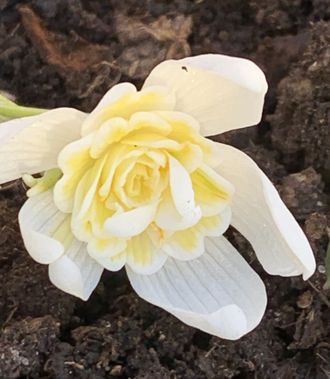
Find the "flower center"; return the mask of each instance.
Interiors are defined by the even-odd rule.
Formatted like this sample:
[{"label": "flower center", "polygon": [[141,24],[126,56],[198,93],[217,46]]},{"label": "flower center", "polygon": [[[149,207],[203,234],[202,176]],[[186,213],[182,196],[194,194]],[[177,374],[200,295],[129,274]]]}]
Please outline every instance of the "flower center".
[{"label": "flower center", "polygon": [[159,87],[124,96],[108,107],[89,116],[82,128],[89,131],[84,137],[66,146],[59,155],[59,165],[64,175],[57,183],[54,190],[55,203],[62,212],[71,213],[71,223],[73,232],[78,239],[87,242],[89,253],[109,269],[116,269],[118,262],[128,262],[139,267],[151,267],[159,254],[170,254],[172,248],[176,245],[188,252],[200,249],[200,240],[206,235],[212,235],[228,226],[228,209],[233,188],[229,183],[217,174],[213,167],[216,161],[213,142],[200,136],[198,122],[188,115],[173,110],[175,103],[168,99],[170,95]]}]

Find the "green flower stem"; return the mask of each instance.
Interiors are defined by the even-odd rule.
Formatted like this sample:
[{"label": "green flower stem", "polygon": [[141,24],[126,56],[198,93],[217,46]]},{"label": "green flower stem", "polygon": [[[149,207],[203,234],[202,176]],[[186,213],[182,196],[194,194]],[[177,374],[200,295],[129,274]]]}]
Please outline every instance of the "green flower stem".
[{"label": "green flower stem", "polygon": [[30,197],[38,194],[48,190],[53,187],[56,183],[61,177],[62,175],[62,171],[58,168],[54,168],[46,171],[45,172],[42,177],[38,178],[33,177],[32,175],[26,174],[22,176],[22,178],[25,184],[29,187],[32,187],[27,191],[27,195]]},{"label": "green flower stem", "polygon": [[32,107],[27,107],[18,105],[4,96],[0,94],[0,120],[5,120],[23,117],[37,115],[45,112],[47,109],[36,108]]}]

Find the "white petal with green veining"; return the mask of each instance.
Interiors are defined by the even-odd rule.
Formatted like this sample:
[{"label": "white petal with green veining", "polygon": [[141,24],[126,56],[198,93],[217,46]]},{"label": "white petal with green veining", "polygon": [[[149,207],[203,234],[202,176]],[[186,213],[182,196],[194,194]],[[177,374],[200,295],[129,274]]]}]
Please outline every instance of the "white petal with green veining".
[{"label": "white petal with green veining", "polygon": [[103,271],[103,267],[87,254],[86,244],[75,239],[67,249],[64,255],[63,255],[57,260],[49,265],[48,269],[50,281],[57,287],[63,291],[80,298],[83,300],[87,300],[99,282]]},{"label": "white petal with green veining", "polygon": [[72,238],[69,216],[58,210],[53,201],[53,191],[51,190],[34,196],[26,201],[19,213],[19,223],[24,243],[27,250],[33,259],[39,263],[48,264],[56,260],[64,253],[65,249],[63,242],[68,241]]},{"label": "white petal with green veining", "polygon": [[66,292],[85,300],[87,300],[99,281],[104,268],[88,255],[86,244],[75,239],[71,231],[70,222],[70,216],[59,211],[53,201],[53,191],[49,190],[28,199],[22,208],[19,215],[19,222],[25,246],[32,258],[38,262],[44,264],[49,264],[49,273],[50,279],[55,286]]},{"label": "white petal with green veining", "polygon": [[58,108],[36,116],[22,118],[9,121],[0,124],[0,162],[7,162],[0,165],[0,183],[4,183],[18,178],[25,174],[35,174],[52,168],[57,167],[57,158],[59,153],[63,147],[74,140],[79,138],[82,123],[86,116],[83,112],[70,108]]},{"label": "white petal with green veining", "polygon": [[166,310],[187,324],[219,337],[235,340],[239,338],[253,329],[258,325],[264,313],[267,300],[264,285],[260,278],[229,242],[223,237],[206,238],[206,251],[202,256],[192,261],[182,262],[169,258],[161,270],[151,275],[140,275],[127,268],[128,277],[137,294],[144,299]]},{"label": "white petal with green veining", "polygon": [[309,243],[304,233],[279,196],[278,192],[268,178],[259,168],[253,160],[244,153],[228,145],[218,144],[218,148],[223,158],[217,171],[234,185],[236,190],[232,200],[232,225],[249,240],[253,247],[259,260],[267,272],[271,274],[285,276],[303,275],[303,279],[307,279],[315,272],[315,260]]}]

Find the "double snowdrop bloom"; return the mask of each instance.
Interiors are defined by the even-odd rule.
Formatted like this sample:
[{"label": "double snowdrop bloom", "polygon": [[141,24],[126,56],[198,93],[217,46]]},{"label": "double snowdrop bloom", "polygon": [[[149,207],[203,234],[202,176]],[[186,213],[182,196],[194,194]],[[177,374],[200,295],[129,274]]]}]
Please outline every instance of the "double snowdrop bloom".
[{"label": "double snowdrop bloom", "polygon": [[[261,264],[268,273],[284,276],[302,275],[305,280],[315,271],[315,261],[307,239],[267,177],[248,156],[233,147],[211,141],[204,137],[256,124],[260,121],[267,84],[263,72],[251,61],[219,55],[203,55],[160,63],[150,74],[140,92],[130,83],[119,84],[110,89],[90,115],[68,107],[52,110],[40,115],[13,120],[0,124],[0,184],[22,177],[29,186],[28,199],[19,213],[19,222],[26,249],[35,261],[48,265],[50,281],[64,291],[86,300],[99,282],[103,269],[115,271],[125,267],[131,284],[139,296],[171,313],[184,322],[211,334],[230,339],[237,339],[251,330],[260,322],[266,307],[265,285],[239,253],[223,235],[230,224],[249,240]],[[45,175],[39,179],[30,176],[44,171]]]}]

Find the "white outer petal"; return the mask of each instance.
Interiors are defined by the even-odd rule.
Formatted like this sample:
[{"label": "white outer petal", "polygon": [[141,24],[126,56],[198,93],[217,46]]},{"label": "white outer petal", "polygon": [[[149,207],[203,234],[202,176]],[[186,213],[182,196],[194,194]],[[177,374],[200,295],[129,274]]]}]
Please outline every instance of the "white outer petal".
[{"label": "white outer petal", "polygon": [[[63,254],[65,249],[61,242],[53,238],[54,232],[67,220],[68,215],[64,214],[57,209],[53,201],[52,191],[49,191],[33,196],[26,201],[19,213],[19,223],[25,247],[32,258],[39,263],[46,264],[53,262]],[[68,234],[72,234],[69,230]]]},{"label": "white outer petal", "polygon": [[86,244],[75,239],[64,255],[49,265],[49,277],[51,282],[57,287],[63,291],[79,298],[83,300],[87,300],[99,282],[103,271],[103,267],[87,254]]},{"label": "white outer petal", "polygon": [[[100,279],[103,269],[98,263],[87,254],[86,244],[75,239],[71,232],[70,227],[69,216],[59,211],[56,207],[53,201],[53,190],[36,195],[28,199],[21,209],[19,216],[19,222],[23,238],[26,248],[33,259],[42,264],[49,264],[49,276],[52,283],[61,290],[85,300],[86,301],[98,283]],[[58,233],[62,226],[62,233]]]},{"label": "white outer petal", "polygon": [[260,68],[250,60],[222,55],[214,54],[208,54],[176,60],[164,61],[154,68],[146,80],[143,88],[155,85],[163,85],[174,91],[177,100],[175,109],[195,117],[201,123],[201,134],[206,135],[214,135],[227,131],[257,124],[261,118],[265,94],[267,90],[267,83],[264,75]]},{"label": "white outer petal", "polygon": [[271,274],[285,276],[293,276],[302,274],[305,281],[315,272],[315,260],[309,243],[304,233],[279,196],[278,192],[270,181],[251,158],[242,152],[228,145],[218,144],[219,151],[222,155],[221,165],[216,170],[237,188],[232,201],[232,225],[249,240],[253,247],[259,260],[267,272]]},{"label": "white outer petal", "polygon": [[237,339],[250,331],[258,325],[264,313],[267,301],[264,285],[258,276],[229,242],[224,237],[206,238],[206,251],[200,258],[187,262],[180,262],[170,257],[161,270],[151,275],[140,275],[127,268],[128,277],[135,291],[144,299],[166,310],[184,322],[208,333],[227,339]]},{"label": "white outer petal", "polygon": [[0,165],[0,183],[2,183],[19,178],[25,173],[34,174],[52,168],[57,167],[57,156],[63,147],[74,140],[79,138],[82,123],[86,116],[85,113],[79,111],[72,108],[58,108],[44,113],[40,115],[11,120],[0,124],[0,162],[7,162]]}]

